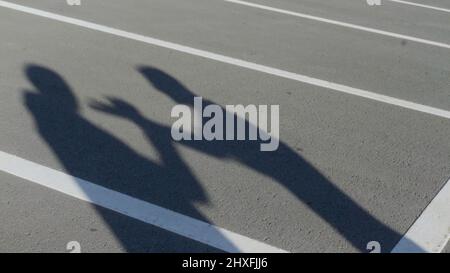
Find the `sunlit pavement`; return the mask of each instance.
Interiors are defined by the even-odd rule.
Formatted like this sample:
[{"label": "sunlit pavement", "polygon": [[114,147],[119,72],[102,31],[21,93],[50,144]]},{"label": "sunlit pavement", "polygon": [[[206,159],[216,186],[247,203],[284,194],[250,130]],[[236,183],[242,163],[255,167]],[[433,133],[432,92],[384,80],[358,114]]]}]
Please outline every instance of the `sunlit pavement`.
[{"label": "sunlit pavement", "polygon": [[[262,1],[184,0],[119,1],[82,0],[80,6],[70,6],[64,1],[17,1],[0,2],[0,203],[0,252],[67,252],[68,242],[78,242],[82,252],[220,252],[224,251],[369,252],[370,242],[380,243],[382,253],[394,250],[420,252],[448,252],[449,209],[444,201],[449,199],[450,153],[450,4],[446,1],[424,1],[420,3],[441,9],[385,1],[374,7],[360,0]],[[172,109],[175,105],[193,105],[194,97],[203,97],[204,104],[227,105],[279,105],[279,148],[271,152],[260,151],[259,141],[176,141],[171,137]]]}]

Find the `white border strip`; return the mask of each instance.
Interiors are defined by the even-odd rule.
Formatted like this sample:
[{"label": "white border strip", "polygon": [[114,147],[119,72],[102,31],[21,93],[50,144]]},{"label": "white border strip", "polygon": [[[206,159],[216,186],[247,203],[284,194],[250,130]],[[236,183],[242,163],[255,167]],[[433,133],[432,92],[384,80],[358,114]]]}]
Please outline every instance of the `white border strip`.
[{"label": "white border strip", "polygon": [[63,173],[13,155],[0,151],[0,170],[53,190],[60,192],[72,197],[109,209],[119,213],[180,235],[188,238],[228,252],[248,252],[252,253],[257,252],[286,252],[286,251],[244,236],[172,211],[132,197],[97,185],[82,179],[68,175]]},{"label": "white border strip", "polygon": [[406,35],[390,32],[372,28],[362,26],[329,19],[296,12],[291,11],[272,7],[253,3],[239,0],[223,0],[223,1],[247,6],[288,15],[321,22],[359,30],[392,37],[411,41],[424,44],[435,46],[443,48],[450,49],[450,44],[443,43],[429,40]]},{"label": "white border strip", "polygon": [[411,2],[399,0],[386,0],[389,1],[402,4],[408,5],[425,8],[450,13],[450,9],[447,9],[439,7],[422,4]]},{"label": "white border strip", "polygon": [[8,8],[14,10],[43,17],[57,21],[66,23],[133,40],[160,47],[165,48],[208,59],[256,71],[320,87],[360,97],[425,113],[445,118],[450,120],[450,111],[445,110],[412,102],[368,91],[311,77],[291,72],[230,57],[166,41],[101,25],[73,18],[52,13],[7,2],[5,1],[0,1],[0,7]]},{"label": "white border strip", "polygon": [[439,253],[444,249],[450,238],[450,179],[434,198],[415,222],[391,252],[394,253]]}]

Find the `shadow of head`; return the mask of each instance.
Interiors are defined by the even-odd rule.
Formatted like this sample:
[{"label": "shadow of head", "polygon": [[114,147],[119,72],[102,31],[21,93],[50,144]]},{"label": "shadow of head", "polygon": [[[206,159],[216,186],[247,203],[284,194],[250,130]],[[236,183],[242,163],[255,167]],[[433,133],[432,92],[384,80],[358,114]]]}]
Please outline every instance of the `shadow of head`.
[{"label": "shadow of head", "polygon": [[139,66],[137,69],[153,86],[155,89],[164,93],[174,100],[175,102],[188,105],[193,105],[193,100],[194,94],[180,82],[176,79],[162,70],[149,66]]},{"label": "shadow of head", "polygon": [[65,80],[57,73],[47,68],[37,65],[32,64],[25,67],[25,73],[30,81],[34,86],[38,93],[32,92],[33,95],[42,99],[46,106],[52,108],[56,108],[58,111],[73,112],[78,110],[78,103],[70,87],[67,85]]}]

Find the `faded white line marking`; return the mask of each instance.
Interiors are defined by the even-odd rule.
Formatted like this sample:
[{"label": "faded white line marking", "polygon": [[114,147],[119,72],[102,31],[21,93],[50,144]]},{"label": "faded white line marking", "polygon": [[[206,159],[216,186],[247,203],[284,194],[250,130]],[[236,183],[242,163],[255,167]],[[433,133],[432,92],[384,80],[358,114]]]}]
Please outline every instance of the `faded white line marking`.
[{"label": "faded white line marking", "polygon": [[369,32],[377,34],[411,41],[424,44],[435,46],[443,48],[450,49],[450,44],[443,43],[429,40],[406,35],[396,33],[377,29],[362,26],[321,17],[300,13],[282,9],[272,7],[239,0],[223,0],[223,1],[242,5],[265,10],[293,16],[302,18],[321,22],[340,26],[353,29]]},{"label": "faded white line marking", "polygon": [[430,203],[391,252],[394,253],[421,253],[425,252],[432,253],[439,253],[444,249],[450,238],[450,180],[449,180]]},{"label": "faded white line marking", "polygon": [[230,231],[175,212],[115,191],[102,187],[90,182],[52,169],[7,153],[0,151],[0,171],[5,172],[67,195],[114,211],[191,239],[228,252],[286,252],[286,251]]},{"label": "faded white line marking", "polygon": [[0,6],[19,11],[78,26],[141,42],[152,45],[173,50],[200,57],[245,68],[288,79],[352,95],[409,109],[445,118],[450,120],[450,111],[445,110],[380,94],[368,91],[303,75],[271,67],[250,62],[227,56],[198,49],[142,35],[121,30],[77,19],[48,12],[11,3],[0,0]]},{"label": "faded white line marking", "polygon": [[394,2],[402,4],[411,5],[413,6],[425,8],[450,13],[450,9],[447,9],[439,7],[422,4],[411,2],[399,0],[386,0],[389,1]]}]

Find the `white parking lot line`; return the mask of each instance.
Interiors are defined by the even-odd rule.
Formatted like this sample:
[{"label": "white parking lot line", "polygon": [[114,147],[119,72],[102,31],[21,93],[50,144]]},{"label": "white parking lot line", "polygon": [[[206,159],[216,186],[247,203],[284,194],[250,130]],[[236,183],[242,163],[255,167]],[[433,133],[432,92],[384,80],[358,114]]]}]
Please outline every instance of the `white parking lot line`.
[{"label": "white parking lot line", "polygon": [[411,2],[399,0],[386,0],[388,1],[403,4],[419,7],[435,10],[445,12],[450,13],[450,9],[447,9],[439,7],[422,4]]},{"label": "white parking lot line", "polygon": [[396,33],[377,29],[362,26],[344,22],[325,18],[291,11],[272,7],[239,0],[223,0],[223,1],[242,5],[265,10],[307,19],[349,28],[368,32],[400,39],[411,41],[428,45],[435,46],[443,48],[450,49],[450,44],[443,43],[429,40],[406,35]]},{"label": "white parking lot line", "polygon": [[0,151],[0,171],[8,173],[40,185],[76,198],[111,210],[191,239],[211,246],[224,251],[231,252],[286,252],[286,251],[216,226],[210,224],[155,205],[109,189],[99,186],[90,182],[52,169],[7,153]]},{"label": "white parking lot line", "polygon": [[66,23],[101,32],[111,34],[117,36],[176,51],[217,61],[284,78],[344,93],[388,104],[445,118],[450,120],[450,111],[437,108],[376,93],[369,91],[340,84],[304,75],[283,70],[230,57],[215,53],[182,45],[118,29],[78,19],[20,5],[4,1],[0,1],[0,7],[8,8],[14,10],[43,17],[57,21]]},{"label": "white parking lot line", "polygon": [[444,249],[450,238],[450,179],[434,198],[404,236],[394,248],[391,252],[396,253],[418,253],[423,252],[436,253],[440,252]]}]

